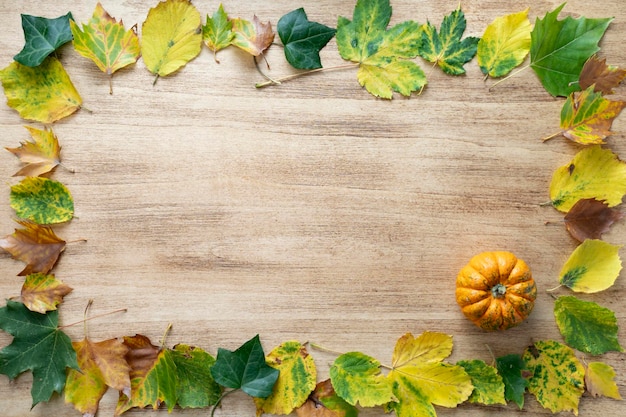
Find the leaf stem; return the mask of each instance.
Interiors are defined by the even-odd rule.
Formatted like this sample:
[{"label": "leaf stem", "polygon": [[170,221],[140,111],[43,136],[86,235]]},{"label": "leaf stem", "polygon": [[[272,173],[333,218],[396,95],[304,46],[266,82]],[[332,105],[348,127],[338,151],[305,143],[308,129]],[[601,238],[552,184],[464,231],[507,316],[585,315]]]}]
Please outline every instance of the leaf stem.
[{"label": "leaf stem", "polygon": [[543,138],[542,137],[542,142],[545,142],[549,140],[559,136],[563,134],[563,131],[560,131],[550,135]]},{"label": "leaf stem", "polygon": [[161,340],[161,348],[162,350],[165,346],[166,340],[172,328],[172,323],[169,323],[166,329],[165,330]]},{"label": "leaf stem", "polygon": [[157,73],[154,80],[152,84],[153,86],[156,85],[157,82],[159,78],[159,74]]},{"label": "leaf stem", "polygon": [[62,329],[70,327],[95,319],[103,317],[121,312],[127,312],[128,308],[123,308],[105,313],[87,318],[85,318],[82,320],[69,324],[57,327],[59,328],[57,329]]},{"label": "leaf stem", "polygon": [[93,299],[89,299],[89,300],[84,311],[84,320],[83,318],[84,334],[85,338],[89,337],[88,336],[88,332],[87,319],[88,312],[94,301]]},{"label": "leaf stem", "polygon": [[530,68],[530,64],[523,67],[503,78],[498,81],[490,86],[489,89],[490,90],[498,85],[503,82],[504,82],[509,79]]},{"label": "leaf stem", "polygon": [[112,95],[113,95],[112,82],[113,75],[111,73],[109,76],[109,94]]},{"label": "leaf stem", "polygon": [[231,389],[233,390],[223,391],[221,395],[218,399],[213,407],[211,412],[210,417],[214,417],[214,414],[218,406],[220,406],[221,403],[224,398],[232,393],[236,391],[238,391],[238,389]]},{"label": "leaf stem", "polygon": [[255,88],[261,88],[273,85],[278,85],[282,84],[282,82],[309,75],[321,72],[328,71],[332,71],[345,69],[357,67],[360,63],[354,63],[352,62],[347,64],[343,64],[331,67],[324,67],[306,71],[296,73],[281,77],[281,78],[272,79],[264,75],[269,80],[267,81],[255,84]]},{"label": "leaf stem", "polygon": [[562,287],[564,285],[560,284],[558,286],[550,289],[548,289],[545,291],[549,293],[552,292]]},{"label": "leaf stem", "polygon": [[312,347],[311,348],[329,353],[335,354],[335,355],[339,356],[344,354],[344,352],[340,352],[315,343],[310,343],[308,344]]}]

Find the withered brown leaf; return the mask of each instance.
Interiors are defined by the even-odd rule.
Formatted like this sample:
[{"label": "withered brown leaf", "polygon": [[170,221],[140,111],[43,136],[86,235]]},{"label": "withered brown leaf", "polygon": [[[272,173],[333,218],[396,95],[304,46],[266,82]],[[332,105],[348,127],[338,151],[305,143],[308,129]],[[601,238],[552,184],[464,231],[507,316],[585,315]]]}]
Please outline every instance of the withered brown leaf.
[{"label": "withered brown leaf", "polygon": [[617,87],[626,76],[626,70],[607,65],[605,59],[600,60],[596,55],[594,55],[588,59],[582,69],[579,78],[579,85],[583,91],[595,83],[594,92],[601,92],[604,94],[613,94],[613,88]]},{"label": "withered brown leaf", "polygon": [[608,231],[613,223],[617,221],[623,217],[623,213],[617,209],[611,208],[604,202],[591,198],[589,199],[582,199],[575,203],[566,215],[564,219],[566,228],[573,237],[581,242],[587,239],[600,239],[602,234]]}]

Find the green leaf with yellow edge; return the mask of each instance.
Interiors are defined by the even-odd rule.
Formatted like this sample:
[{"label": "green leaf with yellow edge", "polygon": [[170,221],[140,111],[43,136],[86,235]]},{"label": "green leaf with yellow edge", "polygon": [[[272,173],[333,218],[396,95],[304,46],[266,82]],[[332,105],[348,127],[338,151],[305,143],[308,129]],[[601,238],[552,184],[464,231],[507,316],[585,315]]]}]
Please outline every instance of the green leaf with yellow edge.
[{"label": "green leaf with yellow edge", "polygon": [[161,2],[155,7],[150,9],[147,17],[142,26],[141,54],[148,70],[156,75],[155,81],[161,76],[166,76],[180,69],[200,53],[202,45],[202,28],[200,12],[187,0],[166,0]]},{"label": "green leaf with yellow edge", "polygon": [[49,57],[40,65],[36,67],[30,67],[14,62],[0,71],[0,77],[7,100],[8,106],[16,110],[22,118],[36,121],[46,124],[54,122],[68,116],[81,108],[82,100],[71,81],[68,75],[59,60],[53,57]]},{"label": "green leaf with yellow edge", "polygon": [[10,152],[14,154],[22,162],[26,164],[23,168],[13,175],[16,176],[39,176],[49,172],[60,164],[60,148],[57,137],[51,129],[45,129],[41,130],[29,126],[25,126],[34,141],[22,142],[20,147],[16,148],[5,148]]},{"label": "green leaf with yellow edge", "polygon": [[532,375],[529,380],[529,390],[541,405],[555,413],[566,411],[571,411],[577,416],[579,400],[584,391],[584,380],[585,370],[583,365],[576,357],[573,350],[567,346],[552,340],[545,341],[538,341],[526,349],[523,355],[523,359]]},{"label": "green leaf with yellow edge", "polygon": [[266,398],[254,398],[257,410],[257,415],[266,414],[273,414],[284,415],[289,414],[296,408],[302,405],[307,399],[316,386],[317,373],[313,357],[311,357],[304,346],[296,341],[288,341],[273,349],[266,357],[266,361],[269,366],[279,371],[279,376],[273,388],[272,394]]},{"label": "green leaf with yellow edge", "polygon": [[318,383],[315,389],[310,395],[307,401],[300,407],[295,410],[297,417],[358,417],[358,409],[346,402],[337,395],[329,378],[328,379]]},{"label": "green leaf with yellow edge", "polygon": [[14,56],[14,60],[25,66],[34,67],[39,65],[53,52],[66,43],[72,40],[72,35],[69,25],[73,18],[71,13],[66,13],[68,14],[50,19],[48,18],[22,14],[22,27],[24,32],[25,42],[24,48],[18,54]]},{"label": "green leaf with yellow edge", "polygon": [[520,65],[528,54],[530,50],[531,34],[532,26],[528,18],[528,8],[520,12],[499,17],[489,24],[477,45],[477,61],[482,72],[488,76],[495,77],[501,77],[507,74],[514,68]]},{"label": "green leaf with yellow edge", "polygon": [[58,305],[63,301],[63,297],[71,292],[72,288],[57,279],[52,274],[48,275],[41,273],[36,273],[26,276],[21,292],[21,297],[22,301],[27,308],[32,311],[44,314],[48,311],[56,310]]},{"label": "green leaf with yellow edge", "polygon": [[622,399],[617,385],[614,379],[616,374],[613,368],[609,365],[602,362],[589,362],[585,376],[585,382],[587,391],[594,397],[603,396],[618,400]]},{"label": "green leaf with yellow edge", "polygon": [[74,207],[73,199],[69,191],[62,183],[42,177],[27,177],[19,183],[11,187],[10,200],[10,204],[20,218],[26,219],[38,224],[43,225],[61,223],[73,219]]},{"label": "green leaf with yellow edge", "polygon": [[478,403],[486,405],[501,404],[506,404],[505,395],[505,386],[502,378],[494,367],[487,365],[484,361],[478,360],[464,360],[457,362],[457,365],[462,366],[471,379],[474,390],[467,401],[474,403]]},{"label": "green leaf with yellow edge", "polygon": [[464,64],[468,62],[473,58],[477,51],[477,45],[480,39],[476,37],[468,37],[461,40],[466,28],[466,22],[464,14],[460,7],[444,17],[439,33],[436,28],[428,21],[424,26],[421,37],[421,43],[419,47],[419,55],[428,61],[437,65],[446,73],[452,75],[459,75],[465,73]]},{"label": "green leaf with yellow edge", "polygon": [[413,21],[405,21],[387,29],[391,18],[391,8],[389,0],[358,0],[354,9],[352,21],[343,17],[339,17],[337,26],[336,39],[339,52],[342,58],[359,64],[357,75],[358,83],[374,96],[391,100],[394,91],[406,96],[426,86],[426,76],[420,67],[414,62],[407,60],[417,56],[421,37],[421,30],[419,24]]},{"label": "green leaf with yellow edge", "polygon": [[623,197],[626,193],[626,164],[620,160],[611,150],[602,148],[598,145],[592,145],[578,152],[570,163],[559,168],[554,172],[550,186],[550,197],[552,205],[561,212],[568,212],[578,200],[586,198],[594,198],[600,201],[605,201],[610,208],[621,203]]},{"label": "green leaf with yellow edge", "polygon": [[131,385],[129,374],[130,368],[124,357],[130,349],[118,338],[97,342],[93,342],[87,338],[71,343],[77,355],[79,369],[72,369],[68,371],[64,394],[66,403],[72,403],[76,410],[80,412],[85,416],[95,416],[100,402],[109,387],[122,392],[126,395],[130,395]]},{"label": "green leaf with yellow edge", "polygon": [[240,18],[236,18],[231,20],[234,36],[231,43],[235,46],[254,56],[259,56],[271,45],[275,37],[272,27],[270,22],[262,23],[259,18],[255,15],[252,22]]},{"label": "green leaf with yellow edge", "polygon": [[506,400],[515,402],[521,411],[524,404],[524,394],[528,386],[528,380],[524,374],[528,372],[526,365],[521,356],[516,354],[511,354],[496,358],[496,365],[498,372],[502,377],[505,387],[504,395]]},{"label": "green leaf with yellow edge", "polygon": [[614,312],[593,302],[583,301],[573,296],[562,296],[555,301],[554,313],[558,327],[567,344],[577,350],[595,355],[603,354],[609,351],[623,352],[618,340],[618,329],[617,320]]},{"label": "green leaf with yellow edge", "polygon": [[380,369],[381,363],[374,358],[359,352],[350,352],[341,355],[336,359],[330,369],[330,378],[337,395],[348,403],[354,406],[358,403],[363,407],[372,407],[382,405],[394,400],[392,389],[391,381],[382,374]]},{"label": "green leaf with yellow edge", "polygon": [[232,23],[229,19],[221,3],[220,4],[217,11],[210,18],[207,14],[206,23],[202,28],[202,35],[205,45],[214,52],[214,58],[217,63],[219,62],[216,57],[216,53],[232,44],[235,35],[232,31]]},{"label": "green leaf with yellow edge", "polygon": [[437,415],[432,404],[452,408],[467,400],[474,390],[470,377],[463,367],[441,362],[451,354],[452,348],[452,338],[446,334],[434,332],[426,332],[416,337],[408,332],[397,341],[392,358],[392,369],[388,376],[393,384],[393,393],[398,401],[388,404],[387,409],[395,411],[398,417],[406,417],[418,415],[431,416]]},{"label": "green leaf with yellow edge", "polygon": [[222,394],[222,388],[214,380],[211,374],[211,368],[215,362],[215,358],[205,351],[199,348],[183,344],[177,344],[171,352],[172,358],[176,366],[177,377],[178,381],[177,386],[177,404],[182,408],[203,408],[216,404]]},{"label": "green leaf with yellow edge", "polygon": [[622,264],[619,255],[619,250],[622,245],[615,245],[596,239],[586,239],[582,244],[577,247],[563,266],[559,275],[559,280],[560,284],[578,292],[592,293],[604,290],[612,286],[619,275],[622,268]]}]

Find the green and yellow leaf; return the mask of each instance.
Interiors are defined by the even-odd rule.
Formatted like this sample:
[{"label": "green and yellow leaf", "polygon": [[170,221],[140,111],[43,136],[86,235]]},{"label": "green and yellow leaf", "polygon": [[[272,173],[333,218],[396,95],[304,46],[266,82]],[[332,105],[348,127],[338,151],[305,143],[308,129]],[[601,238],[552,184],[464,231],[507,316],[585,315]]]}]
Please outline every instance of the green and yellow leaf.
[{"label": "green and yellow leaf", "polygon": [[619,255],[619,250],[622,245],[613,245],[604,241],[595,239],[587,239],[580,245],[573,252],[562,268],[559,277],[559,283],[577,292],[593,293],[604,290],[612,286],[619,275],[622,268],[622,264]]},{"label": "green and yellow leaf", "polygon": [[39,176],[49,172],[60,164],[60,148],[57,137],[51,129],[45,129],[41,130],[29,126],[25,126],[30,133],[33,141],[22,142],[19,148],[5,148],[10,152],[14,154],[18,159],[26,165],[13,175],[15,176]]},{"label": "green and yellow leaf", "polygon": [[202,408],[214,405],[218,402],[223,390],[214,380],[210,372],[211,368],[215,362],[215,358],[205,351],[199,348],[183,344],[178,344],[170,351],[174,362],[176,366],[177,378],[177,404],[182,408]]},{"label": "green and yellow leaf", "polygon": [[311,394],[306,402],[300,407],[295,410],[297,417],[358,417],[358,409],[341,399],[335,392],[335,391],[329,378],[317,384],[316,388]]},{"label": "green and yellow leaf", "polygon": [[63,297],[71,292],[72,288],[55,278],[55,275],[48,275],[41,273],[34,273],[27,276],[21,290],[21,297],[22,301],[27,308],[32,311],[44,314],[48,311],[56,310],[58,305],[63,302]]},{"label": "green and yellow leaf", "polygon": [[610,365],[600,362],[592,362],[588,364],[585,376],[585,382],[587,391],[594,397],[603,396],[618,400],[622,399],[617,385],[614,379],[616,375],[615,370]]},{"label": "green and yellow leaf", "polygon": [[239,18],[231,19],[232,27],[232,31],[234,35],[231,44],[254,56],[259,56],[271,45],[275,37],[272,27],[270,22],[262,23],[259,18],[255,15],[252,22]]},{"label": "green and yellow leaf", "polygon": [[229,19],[221,3],[220,4],[217,11],[210,18],[207,14],[206,23],[202,28],[202,35],[205,45],[214,52],[214,60],[219,63],[216,57],[216,53],[232,44],[233,39],[235,35],[232,31],[232,23]]},{"label": "green and yellow leaf", "polygon": [[478,360],[462,360],[456,364],[462,366],[471,379],[474,390],[468,400],[470,403],[478,403],[486,405],[501,404],[506,404],[505,395],[505,386],[502,378],[494,367],[487,365],[484,361]]},{"label": "green and yellow leaf", "polygon": [[74,204],[73,199],[69,191],[62,183],[42,177],[27,177],[19,183],[11,187],[10,200],[10,204],[20,218],[29,220],[35,223],[44,225],[60,223],[68,221],[72,219],[74,211]]}]

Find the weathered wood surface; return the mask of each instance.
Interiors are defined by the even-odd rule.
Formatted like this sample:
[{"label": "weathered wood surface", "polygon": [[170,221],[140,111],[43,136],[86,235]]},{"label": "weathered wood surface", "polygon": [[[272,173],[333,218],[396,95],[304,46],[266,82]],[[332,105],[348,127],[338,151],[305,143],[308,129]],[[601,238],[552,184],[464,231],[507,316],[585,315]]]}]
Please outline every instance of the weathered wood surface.
[{"label": "weathered wood surface", "polygon": [[[233,349],[258,332],[267,351],[285,340],[313,341],[339,351],[358,350],[388,362],[396,339],[406,332],[441,331],[454,335],[455,349],[451,360],[475,358],[491,361],[493,355],[519,353],[535,339],[561,339],[552,314],[554,299],[543,290],[556,286],[559,269],[576,245],[560,223],[562,216],[552,208],[539,206],[548,199],[548,186],[553,170],[571,160],[578,147],[559,138],[543,144],[540,138],[557,130],[562,101],[548,95],[530,69],[490,92],[474,59],[467,67],[467,75],[453,78],[421,61],[430,81],[422,95],[385,101],[375,99],[358,85],[353,69],[319,74],[258,91],[253,84],[262,80],[250,57],[232,48],[219,53],[219,65],[207,49],[180,72],[155,83],[142,62],[113,76],[113,95],[109,95],[108,78],[68,45],[61,50],[61,59],[90,111],[83,110],[53,125],[63,147],[63,161],[75,174],[59,168],[52,177],[68,185],[76,201],[76,218],[57,232],[68,240],[85,238],[88,242],[70,244],[53,272],[74,289],[61,308],[62,324],[81,320],[87,301],[94,298],[93,315],[125,307],[129,311],[89,323],[89,336],[95,340],[139,333],[158,341],[169,323],[174,324],[166,344],[185,342],[215,353],[218,347]],[[540,288],[536,309],[526,323],[503,334],[482,332],[462,316],[453,298],[456,273],[475,252],[495,249],[511,250],[530,264]],[[7,66],[23,44],[19,13],[56,17],[71,10],[78,23],[88,21],[96,2],[1,1],[0,66]],[[310,18],[334,27],[338,15],[351,17],[354,1],[225,1],[230,15],[276,21],[294,7],[304,6]],[[612,64],[626,67],[626,10],[622,0],[570,0],[564,12],[591,17],[616,16],[602,43],[602,55]],[[79,415],[59,398],[30,410],[30,375],[23,375],[13,384],[0,377],[0,409],[4,417]],[[558,6],[561,0],[523,1],[463,0],[469,35],[479,36],[493,18],[530,7],[531,21]],[[409,19],[439,23],[459,2],[393,0],[393,23]],[[549,416],[529,394],[525,409],[465,405],[453,410],[438,408],[439,416]],[[6,151],[0,154],[0,232],[9,235],[15,226],[8,200],[18,162]],[[29,137],[18,114],[4,104],[0,108],[0,147],[14,146]],[[104,8],[129,26],[143,22],[153,2],[109,0]],[[6,298],[18,295],[23,278],[15,276],[24,266],[3,253],[0,257],[0,296]],[[622,328],[626,320],[626,278],[623,272],[613,289],[588,297],[616,311]],[[624,403],[585,396],[580,403],[580,416],[625,416]],[[232,395],[216,415],[228,417],[255,415],[252,401],[244,395]],[[608,354],[601,358],[615,367],[621,394],[626,396],[626,361],[623,354]],[[617,119],[609,147],[626,157],[626,118]],[[290,73],[279,47],[272,47],[267,56],[273,76]],[[321,55],[325,66],[342,64],[333,39]],[[323,379],[334,355],[312,350]],[[626,227],[622,220],[604,239],[624,245]],[[99,415],[112,415],[117,393],[108,392]],[[219,2],[195,0],[202,15],[212,14]],[[176,410],[173,415],[204,416],[208,411]],[[75,340],[83,337],[82,325],[66,329]],[[131,411],[127,415],[168,415],[161,411]],[[384,415],[381,408],[363,411],[362,416]],[[5,345],[12,339],[1,333],[0,344]],[[624,99],[626,92],[622,86],[617,96]]]}]

